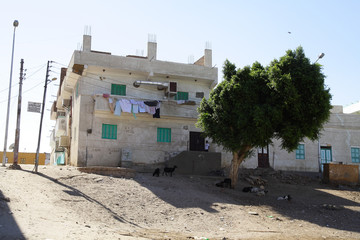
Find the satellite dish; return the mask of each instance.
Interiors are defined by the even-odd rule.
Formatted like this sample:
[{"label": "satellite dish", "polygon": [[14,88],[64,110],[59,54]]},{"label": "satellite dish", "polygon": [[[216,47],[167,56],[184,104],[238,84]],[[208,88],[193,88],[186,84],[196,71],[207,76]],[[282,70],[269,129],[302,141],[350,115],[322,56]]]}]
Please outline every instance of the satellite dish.
[{"label": "satellite dish", "polygon": [[13,150],[14,148],[14,143],[12,143],[9,147],[10,150]]}]

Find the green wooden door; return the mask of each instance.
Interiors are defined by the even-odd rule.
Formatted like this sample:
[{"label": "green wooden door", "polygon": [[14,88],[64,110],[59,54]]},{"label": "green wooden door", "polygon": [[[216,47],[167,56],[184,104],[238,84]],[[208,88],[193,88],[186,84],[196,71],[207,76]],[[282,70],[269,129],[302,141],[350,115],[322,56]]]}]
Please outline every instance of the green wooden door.
[{"label": "green wooden door", "polygon": [[328,163],[332,162],[332,152],[331,147],[321,147],[321,169],[323,172],[323,165],[324,163]]}]

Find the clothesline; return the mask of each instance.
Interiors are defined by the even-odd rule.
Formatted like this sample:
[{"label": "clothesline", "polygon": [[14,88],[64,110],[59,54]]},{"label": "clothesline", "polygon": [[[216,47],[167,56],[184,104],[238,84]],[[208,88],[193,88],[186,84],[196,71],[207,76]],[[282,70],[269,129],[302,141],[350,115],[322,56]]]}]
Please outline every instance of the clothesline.
[{"label": "clothesline", "polygon": [[160,118],[160,108],[161,102],[157,100],[147,101],[131,99],[123,98],[118,98],[112,97],[108,94],[103,94],[104,98],[108,99],[110,109],[113,114],[117,116],[121,116],[121,112],[132,113],[133,113],[135,120],[136,118],[136,114],[141,113],[148,113],[153,115],[153,118]]},{"label": "clothesline", "polygon": [[181,105],[196,105],[196,101],[190,100],[177,100],[161,99],[153,100],[155,99],[143,98],[135,97],[123,96],[107,94],[106,93],[104,94],[94,94],[94,96],[103,97],[105,96],[103,95],[110,97],[117,99],[118,99],[122,98],[132,100],[130,99],[138,100],[151,101],[168,102],[174,102]]},{"label": "clothesline", "polygon": [[159,99],[155,99],[157,100],[147,98],[135,97],[124,96],[118,95],[113,95],[105,93],[103,94],[95,94],[92,96],[100,97],[109,98],[109,97],[117,99],[130,99],[128,100],[132,99],[135,100],[152,101],[160,101],[160,102],[164,101],[168,101],[169,100]]}]

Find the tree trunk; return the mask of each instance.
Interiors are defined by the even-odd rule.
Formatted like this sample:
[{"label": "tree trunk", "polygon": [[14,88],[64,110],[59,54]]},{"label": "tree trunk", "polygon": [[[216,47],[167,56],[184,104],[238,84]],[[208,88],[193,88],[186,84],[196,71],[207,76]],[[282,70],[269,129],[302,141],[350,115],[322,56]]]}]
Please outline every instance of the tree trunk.
[{"label": "tree trunk", "polygon": [[233,152],[233,157],[230,171],[231,187],[233,189],[236,187],[238,178],[238,170],[240,165],[245,158],[246,154],[247,156],[248,151],[250,151],[252,147],[250,146],[244,146],[243,148],[236,152]]}]

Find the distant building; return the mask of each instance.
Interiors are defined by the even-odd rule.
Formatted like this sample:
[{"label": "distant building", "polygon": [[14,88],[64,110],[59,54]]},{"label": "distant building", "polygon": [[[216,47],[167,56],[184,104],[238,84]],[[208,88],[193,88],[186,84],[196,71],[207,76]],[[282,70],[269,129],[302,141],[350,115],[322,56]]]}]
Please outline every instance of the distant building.
[{"label": "distant building", "polygon": [[358,102],[344,107],[344,113],[351,114],[360,114],[360,101]]},{"label": "distant building", "polygon": [[307,139],[299,143],[297,150],[292,152],[288,152],[280,148],[280,141],[274,140],[274,143],[263,149],[257,149],[254,156],[246,160],[241,167],[248,168],[265,167],[269,166],[277,170],[309,172],[318,172],[323,168],[322,164],[327,163],[340,163],[345,164],[360,165],[360,114],[344,114],[342,106],[334,106],[331,112],[330,118],[324,126],[318,141],[311,141]]}]

